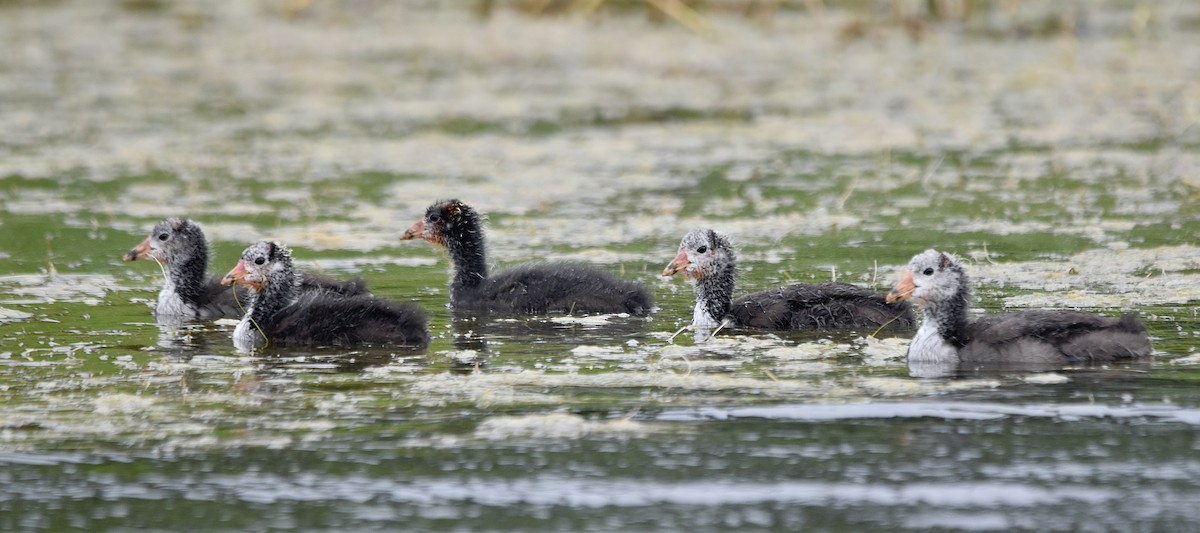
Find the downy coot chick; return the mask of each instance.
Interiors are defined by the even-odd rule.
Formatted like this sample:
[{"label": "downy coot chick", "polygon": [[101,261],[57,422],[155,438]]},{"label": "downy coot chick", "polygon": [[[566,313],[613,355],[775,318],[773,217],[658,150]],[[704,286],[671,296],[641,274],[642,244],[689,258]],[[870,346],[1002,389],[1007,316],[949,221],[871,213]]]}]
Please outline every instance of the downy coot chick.
[{"label": "downy coot chick", "polygon": [[953,256],[930,249],[913,257],[898,283],[887,297],[890,302],[911,299],[922,310],[923,320],[908,349],[909,364],[954,364],[961,363],[1058,365],[1088,362],[1104,362],[1148,356],[1152,349],[1143,324],[1132,313],[1113,318],[1071,311],[1033,310],[986,317],[972,322],[967,315],[969,288],[966,274],[959,260]]},{"label": "downy coot chick", "polygon": [[425,314],[415,306],[384,300],[367,295],[346,296],[323,290],[299,291],[289,249],[275,242],[261,241],[245,249],[236,266],[221,280],[226,286],[235,283],[248,289],[247,311],[235,329],[233,337],[235,346],[241,350],[255,350],[269,345],[382,345],[421,348],[428,345],[430,338]]},{"label": "downy coot chick", "polygon": [[683,236],[678,254],[662,272],[665,277],[681,272],[686,279],[694,281],[697,299],[693,315],[693,326],[712,329],[723,324],[736,327],[776,330],[809,330],[833,328],[877,328],[883,326],[893,329],[912,328],[914,320],[910,306],[904,302],[888,304],[884,294],[847,283],[796,284],[732,298],[737,268],[735,251],[725,236],[713,230],[697,228]]},{"label": "downy coot chick", "polygon": [[[209,319],[242,317],[242,311],[235,300],[233,291],[222,286],[219,278],[206,278],[209,251],[207,240],[199,225],[188,219],[172,217],[157,223],[145,240],[124,255],[124,261],[143,259],[156,260],[164,269],[166,276],[154,313],[157,319]],[[342,281],[308,273],[301,273],[302,290],[329,290],[345,295],[366,294],[366,288],[363,280]],[[239,289],[238,298],[245,300],[245,289]]]},{"label": "downy coot chick", "polygon": [[639,284],[619,279],[607,272],[587,265],[571,263],[539,263],[522,265],[490,275],[486,259],[484,231],[478,214],[469,206],[457,200],[437,201],[427,209],[425,216],[414,224],[401,236],[402,240],[421,238],[446,249],[452,263],[453,272],[450,287],[450,302],[455,309],[493,312],[503,314],[551,314],[627,313],[641,315],[649,312],[653,304],[651,296]]}]

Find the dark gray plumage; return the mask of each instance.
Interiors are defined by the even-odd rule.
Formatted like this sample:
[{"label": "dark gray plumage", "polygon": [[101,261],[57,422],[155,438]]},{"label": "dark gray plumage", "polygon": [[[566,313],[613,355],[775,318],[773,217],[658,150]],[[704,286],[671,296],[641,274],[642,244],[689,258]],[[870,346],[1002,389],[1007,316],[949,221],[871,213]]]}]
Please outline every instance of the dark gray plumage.
[{"label": "dark gray plumage", "polygon": [[236,283],[248,289],[247,311],[234,331],[234,343],[239,349],[252,350],[268,345],[380,345],[419,348],[427,346],[430,340],[425,313],[415,306],[380,299],[367,295],[341,295],[330,291],[316,290],[300,292],[295,277],[290,250],[276,242],[262,241],[246,248],[236,266],[221,282],[228,284]]},{"label": "dark gray plumage", "polygon": [[958,258],[933,250],[927,250],[913,258],[898,284],[888,296],[889,301],[912,299],[922,311],[925,319],[909,347],[909,362],[1002,364],[1011,363],[1027,363],[1037,365],[1058,365],[1076,363],[1106,362],[1147,356],[1153,351],[1144,326],[1133,313],[1114,318],[1073,311],[1034,310],[986,317],[971,323],[967,316],[969,287],[966,274]]},{"label": "dark gray plumage", "polygon": [[894,330],[910,329],[915,322],[910,307],[907,303],[887,304],[884,294],[850,284],[840,283],[797,284],[732,298],[736,275],[736,253],[726,237],[710,229],[694,229],[682,238],[678,255],[663,271],[665,276],[681,273],[695,283],[697,302],[693,316],[693,324],[699,327],[717,327],[727,320],[732,326],[775,330],[805,330],[885,326]]},{"label": "dark gray plumage", "polygon": [[[158,319],[201,319],[234,318],[242,316],[242,310],[235,300],[233,290],[223,286],[219,277],[208,278],[206,274],[209,260],[208,243],[200,226],[191,220],[172,217],[157,223],[145,240],[125,254],[124,261],[157,259],[163,266],[167,276],[154,313]],[[360,279],[343,281],[310,273],[300,273],[301,291],[320,290],[344,295],[367,294],[365,282]],[[247,296],[245,290],[238,288],[237,299],[244,303]]]},{"label": "dark gray plumage", "polygon": [[522,265],[490,275],[486,260],[485,237],[479,217],[471,207],[457,200],[437,201],[428,208],[424,217],[407,230],[401,238],[405,240],[421,238],[446,249],[453,266],[450,293],[451,305],[458,310],[487,311],[502,314],[552,314],[627,313],[639,315],[649,313],[654,303],[647,291],[637,283],[622,280],[605,271],[580,263],[538,263]]}]

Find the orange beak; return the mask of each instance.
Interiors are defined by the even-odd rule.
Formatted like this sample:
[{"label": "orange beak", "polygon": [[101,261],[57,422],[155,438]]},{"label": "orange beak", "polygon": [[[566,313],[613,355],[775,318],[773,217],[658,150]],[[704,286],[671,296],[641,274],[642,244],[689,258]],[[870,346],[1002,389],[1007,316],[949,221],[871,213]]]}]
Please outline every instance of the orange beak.
[{"label": "orange beak", "polygon": [[910,298],[914,292],[916,288],[911,270],[906,270],[900,280],[888,294],[885,301],[890,304],[902,300]]},{"label": "orange beak", "polygon": [[685,277],[695,277],[693,273],[688,272],[687,268],[690,263],[685,250],[681,248],[679,253],[664,269],[662,273],[663,276],[670,276],[683,271]]},{"label": "orange beak", "polygon": [[256,290],[260,289],[262,285],[262,280],[247,280],[248,273],[245,268],[245,264],[243,260],[239,260],[235,267],[221,279],[221,284],[225,286],[229,286],[236,282],[240,285],[250,287]]},{"label": "orange beak", "polygon": [[425,224],[423,219],[417,221],[400,236],[400,240],[410,240],[418,238],[425,238]]},{"label": "orange beak", "polygon": [[151,241],[148,236],[146,239],[123,256],[123,260],[127,262],[139,259],[150,259]]}]

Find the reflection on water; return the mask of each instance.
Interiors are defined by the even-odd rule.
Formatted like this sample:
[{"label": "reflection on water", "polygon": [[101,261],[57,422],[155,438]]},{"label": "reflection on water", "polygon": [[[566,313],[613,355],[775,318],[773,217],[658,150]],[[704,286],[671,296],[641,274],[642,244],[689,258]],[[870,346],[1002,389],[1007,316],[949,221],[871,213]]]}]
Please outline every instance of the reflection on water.
[{"label": "reflection on water", "polygon": [[[1067,370],[1073,375],[1084,375],[1089,373],[1113,375],[1122,372],[1132,372],[1149,373],[1153,363],[1149,357],[1141,360],[1091,364],[1086,363],[1072,364],[1039,363],[1027,362],[1007,364],[1001,362],[981,363],[945,363],[926,361],[907,361],[910,377],[934,379],[941,378],[960,378],[1014,375],[1035,376]],[[1038,380],[1032,376],[1026,380]]]},{"label": "reflection on water", "polygon": [[[437,529],[451,522],[471,529],[552,531],[581,528],[608,532],[643,529],[759,531],[821,527],[915,530],[934,528],[1070,530],[1119,529],[1135,524],[1149,529],[1178,530],[1199,518],[1191,502],[1200,492],[1189,480],[1200,474],[1200,464],[1192,452],[1196,437],[1176,438],[1173,423],[1200,424],[1199,412],[1167,405],[1118,407],[1085,405],[901,402],[854,406],[789,406],[660,412],[643,419],[644,433],[587,434],[562,441],[512,435],[505,440],[431,440],[421,431],[402,432],[383,440],[388,446],[363,448],[340,438],[319,446],[297,445],[286,456],[270,449],[247,449],[235,454],[183,450],[154,456],[118,451],[106,453],[9,453],[0,455],[0,525],[6,529],[67,524],[83,517],[121,517],[127,526],[177,528],[203,517],[207,528],[231,528],[284,523],[303,507],[311,525],[342,528],[386,527],[401,519],[408,529]],[[140,475],[114,475],[110,469],[126,464]],[[139,512],[154,508],[172,509],[171,513]]]},{"label": "reflection on water", "polygon": [[211,331],[213,326],[208,323],[195,323],[185,320],[168,320],[161,318],[157,318],[154,325],[159,329],[158,339],[154,346],[160,349],[172,359],[181,362],[187,362],[195,354],[211,350],[210,343],[216,341],[218,335]]},{"label": "reflection on water", "polygon": [[[1056,26],[1058,3],[1024,3],[1000,16],[987,7],[963,23],[913,18],[919,25],[877,24],[873,11],[845,12],[830,2],[818,17],[788,3],[763,21],[705,10],[721,39],[707,40],[670,21],[659,26],[621,11],[546,19],[502,10],[482,20],[457,3],[301,2],[171,2],[1,2],[0,225],[0,529],[606,531],[1191,530],[1200,518],[1199,423],[1200,253],[1193,173],[1200,163],[1194,59],[1200,3],[1071,4],[1073,26]],[[1135,309],[1149,326],[1157,353],[1145,364],[1088,368],[933,368],[905,365],[908,335],[840,332],[678,331],[693,314],[691,288],[657,276],[684,230],[714,226],[741,244],[739,288],[747,293],[797,282],[846,281],[883,291],[912,254],[932,246],[970,257],[978,308]],[[307,270],[367,279],[375,296],[419,305],[429,313],[433,343],[419,353],[372,349],[271,349],[252,355],[235,352],[229,323],[156,324],[148,307],[162,281],[158,268],[130,268],[115,257],[165,215],[203,220],[217,266],[231,266],[248,242],[275,238],[301,250]],[[586,261],[650,288],[661,308],[650,316],[522,317],[454,316],[446,307],[446,261],[436,249],[402,246],[398,235],[434,198],[461,197],[488,213],[489,255],[499,268],[540,258]],[[1060,27],[1057,34],[989,32],[1000,18],[1019,28]]]}]

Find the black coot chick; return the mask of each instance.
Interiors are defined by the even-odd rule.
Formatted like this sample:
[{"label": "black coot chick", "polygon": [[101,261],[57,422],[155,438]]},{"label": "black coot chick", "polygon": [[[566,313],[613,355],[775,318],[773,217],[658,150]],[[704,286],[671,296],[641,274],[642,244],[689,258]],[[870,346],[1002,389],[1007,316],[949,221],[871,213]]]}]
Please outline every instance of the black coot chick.
[{"label": "black coot chick", "polygon": [[[160,319],[200,319],[237,318],[242,316],[242,309],[237,305],[233,291],[221,285],[220,278],[208,278],[206,274],[209,252],[207,240],[199,225],[188,219],[170,217],[156,224],[147,238],[123,256],[125,261],[144,259],[157,260],[165,270],[166,278],[153,314]],[[302,291],[318,289],[332,291],[345,295],[367,294],[365,282],[359,279],[343,281],[308,273],[301,273]],[[245,300],[245,289],[239,289],[238,298]]]},{"label": "black coot chick", "polygon": [[269,345],[381,345],[420,348],[427,346],[430,340],[425,314],[415,306],[384,300],[367,295],[347,296],[324,290],[299,291],[289,249],[275,242],[261,241],[245,249],[236,266],[221,281],[227,285],[235,283],[248,289],[247,311],[235,329],[233,337],[235,346],[241,350],[255,350]]},{"label": "black coot chick", "polygon": [[663,271],[664,277],[683,272],[685,279],[694,280],[697,300],[693,315],[693,326],[711,329],[723,325],[735,327],[775,330],[810,330],[834,328],[878,328],[882,326],[895,330],[911,329],[915,322],[910,306],[906,302],[888,303],[884,294],[854,285],[843,283],[796,284],[732,298],[737,268],[735,251],[725,236],[712,229],[692,229],[682,238],[678,254]]},{"label": "black coot chick", "polygon": [[453,272],[450,287],[450,303],[457,310],[486,311],[504,314],[553,314],[626,313],[641,315],[651,311],[653,301],[647,291],[637,283],[621,280],[609,273],[587,265],[572,263],[539,263],[523,265],[489,275],[486,257],[484,233],[479,216],[470,206],[454,199],[436,202],[427,209],[424,218],[415,223],[401,236],[402,240],[421,238],[446,249],[452,263]]},{"label": "black coot chick", "polygon": [[1148,356],[1152,350],[1144,325],[1132,313],[1115,318],[1071,311],[1033,310],[986,317],[972,322],[967,317],[969,290],[966,274],[959,260],[953,256],[930,249],[913,257],[899,282],[888,296],[889,301],[912,299],[922,311],[923,321],[908,349],[908,363],[951,364],[965,363],[1008,364],[1012,363],[1059,366],[1075,363],[1107,362]]}]

